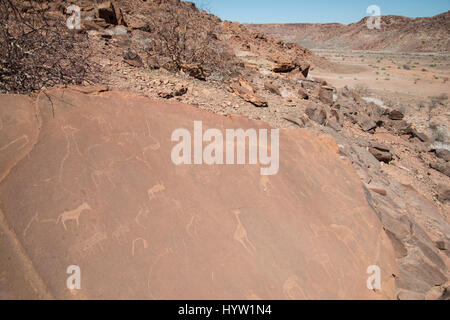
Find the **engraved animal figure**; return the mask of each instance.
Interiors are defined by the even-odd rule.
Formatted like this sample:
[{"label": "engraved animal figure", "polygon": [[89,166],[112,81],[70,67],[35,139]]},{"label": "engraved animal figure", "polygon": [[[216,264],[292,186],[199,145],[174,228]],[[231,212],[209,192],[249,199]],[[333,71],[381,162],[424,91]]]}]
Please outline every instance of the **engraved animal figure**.
[{"label": "engraved animal figure", "polygon": [[256,249],[252,243],[248,238],[247,230],[245,228],[242,223],[240,219],[241,211],[239,210],[234,210],[233,213],[235,215],[237,222],[237,226],[236,230],[234,234],[234,239],[240,243],[250,254],[253,254],[256,250]]},{"label": "engraved animal figure", "polygon": [[66,221],[75,220],[77,224],[77,228],[79,225],[79,219],[82,212],[86,210],[92,210],[92,209],[89,204],[85,203],[84,203],[77,208],[73,210],[64,212],[59,215],[57,219],[57,225],[61,221],[65,230],[67,230]]},{"label": "engraved animal figure", "polygon": [[165,186],[162,184],[158,184],[152,187],[152,188],[148,190],[148,195],[150,200],[152,200],[156,198],[155,194],[166,190]]}]

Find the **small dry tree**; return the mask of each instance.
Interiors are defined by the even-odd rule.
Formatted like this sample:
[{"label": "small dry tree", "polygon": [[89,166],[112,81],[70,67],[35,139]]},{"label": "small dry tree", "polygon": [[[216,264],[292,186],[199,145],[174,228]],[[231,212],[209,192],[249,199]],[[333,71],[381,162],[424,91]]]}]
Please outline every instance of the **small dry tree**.
[{"label": "small dry tree", "polygon": [[27,93],[60,84],[81,84],[84,80],[88,80],[90,67],[87,63],[90,52],[88,42],[87,35],[75,30],[68,30],[64,20],[64,16],[49,12],[48,1],[32,1],[0,0],[0,92],[13,93]]},{"label": "small dry tree", "polygon": [[163,3],[159,7],[155,7],[149,18],[146,30],[152,34],[152,44],[148,51],[148,55],[156,60],[160,66],[169,70],[176,71],[182,70],[199,79],[204,80],[211,71],[220,70],[224,69],[224,64],[230,59],[230,55],[227,51],[226,46],[218,39],[219,25],[212,15],[209,15],[205,12],[200,12],[193,6],[188,7],[187,4],[176,5]]}]

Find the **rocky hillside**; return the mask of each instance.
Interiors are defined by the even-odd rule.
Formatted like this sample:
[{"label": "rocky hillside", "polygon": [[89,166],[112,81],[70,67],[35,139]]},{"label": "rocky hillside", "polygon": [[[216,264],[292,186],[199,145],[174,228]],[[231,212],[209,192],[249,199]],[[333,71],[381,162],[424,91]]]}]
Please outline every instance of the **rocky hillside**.
[{"label": "rocky hillside", "polygon": [[309,48],[313,48],[371,50],[383,50],[397,52],[433,52],[450,51],[449,31],[450,27],[450,11],[445,13],[428,18],[410,18],[399,16],[383,16],[381,20],[381,30],[367,28],[367,17],[358,22],[347,25],[334,23],[324,24],[275,24],[249,25],[253,29],[263,32],[288,42],[293,42]]},{"label": "rocky hillside", "polygon": [[[80,44],[80,55],[72,66],[81,73],[66,72],[60,78],[52,70],[64,71],[65,56],[34,60],[49,26],[39,25],[31,38],[13,28],[4,42],[28,46],[13,46],[15,55],[2,55],[0,79],[2,94],[0,98],[0,223],[1,230],[0,293],[7,297],[24,297],[28,287],[30,295],[70,298],[204,298],[305,298],[371,298],[430,299],[448,298],[450,227],[450,153],[435,143],[438,138],[430,135],[405,116],[404,111],[374,103],[351,88],[337,89],[308,74],[316,66],[326,67],[328,62],[298,45],[286,43],[242,25],[221,20],[184,1],[133,1],[81,2],[81,29],[69,32],[75,37],[58,37],[63,45]],[[261,180],[254,167],[174,167],[170,161],[171,129],[189,125],[197,119],[214,128],[281,128],[280,174]],[[67,291],[61,283],[68,259],[90,265],[88,280],[99,284],[80,293]],[[37,12],[59,27],[69,16],[66,1],[41,2]],[[374,293],[364,289],[367,264],[379,263],[385,268],[382,291]],[[444,114],[448,106],[446,98],[433,104],[434,112]],[[23,18],[36,14],[36,7],[18,6]],[[109,273],[99,271],[105,262],[112,268]],[[113,282],[122,276],[131,283]],[[11,20],[1,28],[12,27]]]}]

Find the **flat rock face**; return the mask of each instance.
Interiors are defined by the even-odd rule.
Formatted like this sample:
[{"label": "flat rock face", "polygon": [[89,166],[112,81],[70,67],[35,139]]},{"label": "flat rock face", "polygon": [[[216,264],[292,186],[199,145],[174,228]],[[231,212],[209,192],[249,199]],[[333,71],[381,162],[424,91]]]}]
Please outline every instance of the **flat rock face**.
[{"label": "flat rock face", "polygon": [[[174,165],[171,159],[171,152],[176,143],[171,141],[172,132],[181,127],[193,132],[194,121],[203,121],[203,129],[268,128],[266,124],[239,117],[222,117],[180,104],[170,104],[118,92],[88,94],[73,90],[54,89],[33,99],[21,96],[0,96],[0,249],[0,298],[131,299],[395,299],[395,280],[392,275],[398,274],[394,250],[375,213],[368,204],[361,182],[350,164],[339,157],[332,137],[314,135],[302,130],[280,130],[280,170],[276,176],[261,176],[259,165]],[[372,265],[381,267],[382,289],[376,292],[367,288],[367,268]],[[81,271],[81,290],[67,290],[67,268],[72,265],[79,266]]]}]

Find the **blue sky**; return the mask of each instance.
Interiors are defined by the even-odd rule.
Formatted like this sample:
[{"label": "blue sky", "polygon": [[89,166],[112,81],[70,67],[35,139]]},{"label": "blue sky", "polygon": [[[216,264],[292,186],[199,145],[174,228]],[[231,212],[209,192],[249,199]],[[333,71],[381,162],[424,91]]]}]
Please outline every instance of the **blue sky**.
[{"label": "blue sky", "polygon": [[381,9],[381,15],[401,15],[411,17],[420,17],[431,16],[445,12],[450,10],[450,0],[373,0],[369,1],[361,0],[191,0],[201,7],[203,3],[209,8],[211,12],[224,20],[238,21],[242,23],[294,23],[298,22],[302,23],[318,23],[337,22],[346,24],[359,21],[367,15],[366,10],[369,5],[378,5]]}]

